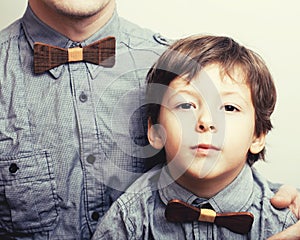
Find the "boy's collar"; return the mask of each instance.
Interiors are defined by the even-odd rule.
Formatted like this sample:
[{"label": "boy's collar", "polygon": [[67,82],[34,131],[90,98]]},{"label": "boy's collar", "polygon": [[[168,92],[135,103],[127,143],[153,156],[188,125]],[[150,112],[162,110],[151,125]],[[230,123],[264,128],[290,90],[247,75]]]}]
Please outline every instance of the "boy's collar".
[{"label": "boy's collar", "polygon": [[[209,203],[216,212],[226,212],[247,211],[251,205],[253,201],[253,179],[252,172],[250,167],[247,163],[240,173],[232,183],[222,190],[216,195],[209,199],[200,198],[195,195],[182,187],[172,180],[171,176],[167,172],[165,169],[163,169],[160,178],[158,185],[159,187],[159,193],[162,201],[167,204],[169,200],[174,199],[178,199],[191,204],[196,200],[204,204]],[[166,182],[171,182],[171,184],[165,187],[164,187]]]}]

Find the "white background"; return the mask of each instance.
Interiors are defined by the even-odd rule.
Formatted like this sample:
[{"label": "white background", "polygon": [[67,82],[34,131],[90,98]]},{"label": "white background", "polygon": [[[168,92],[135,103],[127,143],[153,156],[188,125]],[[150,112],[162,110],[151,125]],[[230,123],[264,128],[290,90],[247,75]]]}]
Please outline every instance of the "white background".
[{"label": "white background", "polygon": [[[184,0],[117,0],[118,14],[140,25],[156,31],[169,38],[178,38],[197,33],[208,33],[229,36],[259,53],[264,59],[272,72],[278,91],[278,103],[272,118],[274,127],[267,139],[267,163],[256,163],[255,166],[269,179],[276,182],[283,182],[300,187],[300,158],[299,154],[300,146],[300,31],[300,1],[296,0],[216,0]],[[1,1],[0,16],[0,30],[23,14],[27,4],[26,0]]]}]

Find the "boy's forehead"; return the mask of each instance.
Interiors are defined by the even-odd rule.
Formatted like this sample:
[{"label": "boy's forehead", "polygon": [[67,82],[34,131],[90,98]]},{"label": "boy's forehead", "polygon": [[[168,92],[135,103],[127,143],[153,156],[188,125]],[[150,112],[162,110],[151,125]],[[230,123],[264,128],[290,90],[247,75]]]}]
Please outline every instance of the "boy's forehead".
[{"label": "boy's forehead", "polygon": [[189,85],[190,85],[190,81],[185,77],[178,76],[178,77],[175,78],[175,79],[170,82],[169,87],[176,89],[179,88],[183,88]]},{"label": "boy's forehead", "polygon": [[[198,76],[190,80],[183,76],[184,77],[178,77],[173,80],[168,87],[168,89],[166,92],[164,97],[168,99],[168,98],[172,98],[172,96],[184,94],[187,94],[195,97],[196,98],[203,97],[207,98],[211,98],[212,96],[219,95],[218,89],[215,87],[214,82],[210,80],[209,76],[205,75],[206,76]],[[209,95],[211,96],[206,96]]]},{"label": "boy's forehead", "polygon": [[180,93],[186,93],[203,98],[208,99],[214,98],[216,95],[221,96],[231,94],[231,95],[236,94],[243,96],[251,98],[251,94],[250,89],[248,85],[245,80],[245,75],[240,68],[237,67],[235,71],[229,76],[225,74],[222,74],[221,69],[218,64],[211,64],[201,70],[195,77],[190,80],[185,76],[180,76],[174,79],[168,86],[168,91],[164,94],[167,98]]},{"label": "boy's forehead", "polygon": [[187,75],[179,76],[170,82],[169,86],[173,88],[177,88],[186,87],[186,86],[195,84],[197,82],[201,82],[210,81],[215,83],[216,85],[220,83],[231,84],[247,84],[246,78],[246,74],[241,67],[237,65],[230,69],[230,72],[226,73],[219,63],[212,63],[202,68],[201,71],[197,74],[191,79],[189,79]]}]

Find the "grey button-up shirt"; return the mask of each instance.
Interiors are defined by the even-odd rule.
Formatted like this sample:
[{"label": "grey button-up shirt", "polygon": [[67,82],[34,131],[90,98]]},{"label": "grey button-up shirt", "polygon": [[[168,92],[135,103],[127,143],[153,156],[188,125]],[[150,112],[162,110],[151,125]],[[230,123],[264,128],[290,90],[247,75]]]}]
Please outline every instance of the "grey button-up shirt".
[{"label": "grey button-up shirt", "polygon": [[164,48],[153,36],[153,32],[141,28],[121,18],[115,13],[110,21],[100,30],[88,39],[79,44],[85,46],[107,36],[116,36],[116,63],[113,68],[106,68],[88,63],[76,62],[62,65],[42,74],[37,75],[33,74],[33,42],[40,42],[66,48],[78,45],[41,22],[28,7],[23,17],[15,22],[0,33],[0,186],[0,239],[89,239],[93,233],[98,222],[113,202],[126,187],[153,163],[145,161],[151,154],[146,138],[146,122],[143,112],[145,75]]},{"label": "grey button-up shirt", "polygon": [[[93,240],[103,239],[107,240],[116,239],[120,240],[137,239],[158,239],[163,240],[167,239],[178,240],[204,239],[237,240],[247,239],[258,240],[264,240],[276,233],[281,231],[297,221],[294,215],[288,209],[280,210],[276,209],[271,205],[270,200],[273,194],[268,185],[268,182],[256,171],[246,164],[242,171],[232,183],[210,199],[205,199],[199,198],[176,183],[171,179],[164,167],[160,174],[160,168],[154,168],[140,178],[115,202],[99,224],[95,234]],[[217,226],[211,223],[202,222],[182,223],[176,223],[168,222],[165,218],[164,212],[168,201],[174,199],[178,199],[193,205],[196,202],[201,205],[208,204],[217,212],[231,212],[250,211],[254,216],[254,221],[250,232],[244,235],[235,233],[225,228]]]}]

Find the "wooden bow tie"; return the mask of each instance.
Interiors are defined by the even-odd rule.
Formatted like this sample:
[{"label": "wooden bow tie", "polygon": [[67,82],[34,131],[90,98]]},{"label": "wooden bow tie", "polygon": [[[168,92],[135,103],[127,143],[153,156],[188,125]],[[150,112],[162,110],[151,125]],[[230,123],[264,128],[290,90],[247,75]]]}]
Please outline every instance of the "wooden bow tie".
[{"label": "wooden bow tie", "polygon": [[74,62],[83,61],[88,62],[106,67],[113,67],[115,63],[115,37],[108,37],[103,39],[89,45],[85,47],[78,47],[66,49],[53,46],[37,42],[34,45],[34,71],[36,74],[44,72],[60,65],[69,62]]},{"label": "wooden bow tie", "polygon": [[200,209],[184,202],[176,199],[169,201],[166,208],[165,212],[165,216],[168,221],[173,222],[191,222],[196,221],[213,223],[219,226],[225,227],[233,232],[241,234],[245,234],[249,232],[252,226],[253,221],[255,217],[249,212],[235,212],[221,213],[217,213],[213,210],[209,209]]}]

